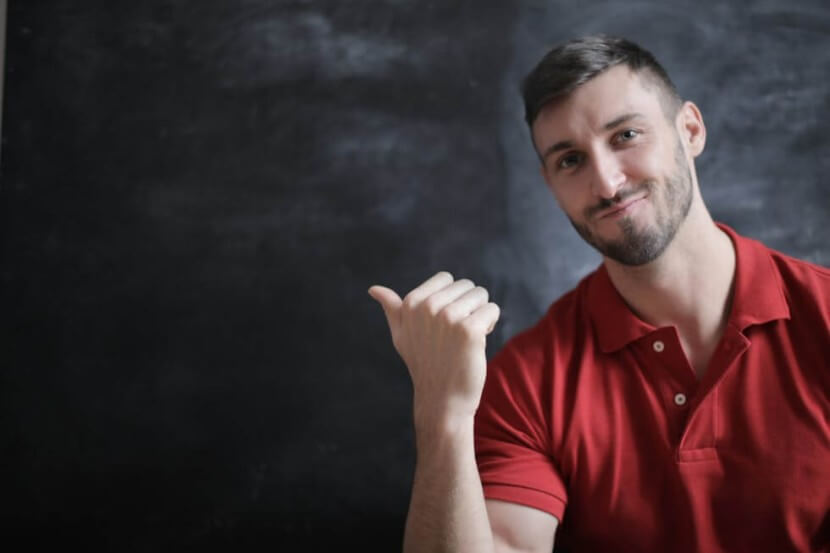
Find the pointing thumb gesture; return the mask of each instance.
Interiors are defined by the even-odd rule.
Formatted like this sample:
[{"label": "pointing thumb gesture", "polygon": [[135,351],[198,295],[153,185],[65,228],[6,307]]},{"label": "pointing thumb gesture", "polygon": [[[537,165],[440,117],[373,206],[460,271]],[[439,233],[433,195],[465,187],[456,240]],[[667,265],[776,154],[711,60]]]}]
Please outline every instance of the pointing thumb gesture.
[{"label": "pointing thumb gesture", "polygon": [[474,414],[480,400],[486,373],[486,337],[497,321],[500,311],[496,304],[489,302],[488,292],[468,279],[455,280],[449,272],[441,271],[408,293],[403,300],[394,290],[376,285],[368,289],[370,296],[381,304],[389,324],[393,344],[408,368],[413,383],[413,403],[416,426],[439,424],[451,420],[469,419]]}]

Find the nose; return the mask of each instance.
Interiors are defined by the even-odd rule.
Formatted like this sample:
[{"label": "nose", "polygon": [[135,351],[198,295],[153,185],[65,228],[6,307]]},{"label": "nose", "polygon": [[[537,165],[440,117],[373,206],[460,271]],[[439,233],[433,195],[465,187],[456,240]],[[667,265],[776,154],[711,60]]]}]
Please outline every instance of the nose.
[{"label": "nose", "polygon": [[625,182],[626,178],[620,162],[613,152],[601,151],[594,152],[593,159],[592,191],[595,195],[604,199],[610,199],[614,197]]}]

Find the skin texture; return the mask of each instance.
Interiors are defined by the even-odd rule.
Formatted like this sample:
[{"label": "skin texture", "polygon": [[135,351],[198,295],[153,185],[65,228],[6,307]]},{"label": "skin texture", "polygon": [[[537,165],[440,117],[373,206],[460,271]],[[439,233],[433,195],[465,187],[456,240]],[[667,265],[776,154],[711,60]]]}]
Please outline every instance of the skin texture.
[{"label": "skin texture", "polygon": [[[532,127],[533,140],[542,163],[542,176],[580,236],[601,252],[611,280],[633,312],[655,326],[675,325],[692,369],[701,376],[724,329],[734,273],[734,250],[729,239],[715,226],[701,198],[693,160],[704,150],[706,131],[698,108],[685,101],[674,114],[666,109],[659,88],[623,66],[616,66],[591,79],[567,97],[544,107]],[[406,364],[413,382],[417,456],[414,483],[404,540],[404,551],[503,552],[551,552],[558,521],[552,515],[526,506],[484,499],[473,450],[473,416],[479,403],[486,373],[485,340],[499,318],[499,308],[489,300],[486,290],[465,279],[456,280],[448,273],[441,271],[401,298],[393,289],[374,285],[368,292],[384,309],[394,345]]]}]

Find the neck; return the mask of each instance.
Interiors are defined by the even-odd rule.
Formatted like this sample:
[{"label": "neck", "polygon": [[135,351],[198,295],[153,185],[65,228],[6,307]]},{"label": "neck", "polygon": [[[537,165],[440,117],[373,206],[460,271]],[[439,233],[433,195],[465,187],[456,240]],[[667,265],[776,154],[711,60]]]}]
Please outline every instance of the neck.
[{"label": "neck", "polygon": [[735,252],[730,238],[717,227],[698,196],[693,203],[689,213],[666,250],[654,261],[638,267],[625,266],[606,257],[605,264],[612,282],[631,309],[643,320],[655,326],[676,326],[689,361],[700,377],[724,330],[729,312],[735,267]]}]

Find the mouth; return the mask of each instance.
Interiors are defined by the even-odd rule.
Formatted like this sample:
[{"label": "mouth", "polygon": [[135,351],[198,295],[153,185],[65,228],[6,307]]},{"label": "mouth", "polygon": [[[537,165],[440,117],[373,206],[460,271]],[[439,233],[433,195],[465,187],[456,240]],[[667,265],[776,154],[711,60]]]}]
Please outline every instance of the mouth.
[{"label": "mouth", "polygon": [[625,215],[631,211],[633,207],[638,204],[647,197],[647,193],[643,195],[628,199],[611,207],[601,211],[596,215],[596,219],[599,220],[618,217]]}]

